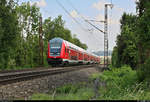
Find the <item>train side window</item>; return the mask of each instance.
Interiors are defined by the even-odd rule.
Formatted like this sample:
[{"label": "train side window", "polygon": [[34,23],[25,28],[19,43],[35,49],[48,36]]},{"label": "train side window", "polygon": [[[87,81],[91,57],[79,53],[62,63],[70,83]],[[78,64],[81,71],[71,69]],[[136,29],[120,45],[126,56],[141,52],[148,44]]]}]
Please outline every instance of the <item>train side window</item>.
[{"label": "train side window", "polygon": [[69,49],[67,49],[67,53],[69,53]]}]

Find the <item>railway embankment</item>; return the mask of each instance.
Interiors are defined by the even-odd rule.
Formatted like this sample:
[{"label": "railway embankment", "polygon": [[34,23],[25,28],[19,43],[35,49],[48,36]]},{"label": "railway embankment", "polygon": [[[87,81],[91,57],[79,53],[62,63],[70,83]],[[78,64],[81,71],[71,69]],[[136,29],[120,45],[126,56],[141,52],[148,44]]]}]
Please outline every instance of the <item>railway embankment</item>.
[{"label": "railway embankment", "polygon": [[101,73],[93,74],[88,78],[90,78],[89,82],[82,84],[84,83],[73,85],[67,85],[59,87],[53,92],[52,92],[48,94],[40,94],[42,93],[32,95],[31,100],[150,100],[150,90],[149,92],[150,87],[149,82],[143,81],[144,82],[139,82],[136,71],[131,69],[131,67],[127,66],[123,66],[120,68],[112,68]]},{"label": "railway embankment", "polygon": [[90,76],[95,73],[97,73],[100,71],[96,68],[98,67],[91,67],[83,69],[82,69],[70,72],[63,73],[54,75],[46,76],[40,78],[32,79],[34,80],[23,81],[6,85],[0,86],[0,99],[6,99],[15,100],[19,99],[24,100],[29,99],[32,94],[37,93],[44,93],[46,94],[53,90],[57,87],[59,87],[68,83],[71,84],[75,84],[81,82],[88,82],[89,80],[89,76]]}]

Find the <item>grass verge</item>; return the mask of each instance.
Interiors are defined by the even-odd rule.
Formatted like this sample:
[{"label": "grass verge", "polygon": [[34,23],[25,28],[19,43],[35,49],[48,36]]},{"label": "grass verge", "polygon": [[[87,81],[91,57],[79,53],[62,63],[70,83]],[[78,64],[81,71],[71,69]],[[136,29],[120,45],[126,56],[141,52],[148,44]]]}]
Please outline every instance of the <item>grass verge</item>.
[{"label": "grass verge", "polygon": [[[37,100],[43,99],[44,100],[79,100],[92,100],[95,96],[94,90],[94,86],[93,86],[96,79],[99,79],[98,90],[99,96],[95,99],[100,100],[150,100],[150,93],[149,89],[148,84],[147,82],[143,82],[139,83],[136,71],[131,69],[129,66],[124,66],[120,68],[112,68],[111,71],[104,71],[103,73],[93,74],[90,78],[89,83],[82,83],[74,85],[68,84],[63,86],[56,89],[55,92],[48,94],[50,95],[41,94],[37,94],[33,95],[31,99],[34,100],[34,99]],[[90,83],[92,82],[93,84]]]}]

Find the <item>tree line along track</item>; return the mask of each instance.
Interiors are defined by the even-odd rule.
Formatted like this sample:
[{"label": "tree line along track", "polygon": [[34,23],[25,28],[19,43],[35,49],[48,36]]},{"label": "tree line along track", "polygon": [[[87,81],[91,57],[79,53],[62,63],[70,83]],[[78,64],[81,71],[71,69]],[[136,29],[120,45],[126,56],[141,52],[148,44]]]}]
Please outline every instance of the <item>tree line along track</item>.
[{"label": "tree line along track", "polygon": [[81,66],[65,67],[52,68],[42,69],[41,68],[39,69],[30,70],[18,71],[14,72],[16,71],[8,71],[8,74],[7,72],[3,73],[0,73],[0,85],[4,85],[18,82],[23,81],[30,80],[32,79],[41,77],[46,76],[58,74],[69,72],[82,69],[86,68],[95,67],[92,65],[83,65]]}]

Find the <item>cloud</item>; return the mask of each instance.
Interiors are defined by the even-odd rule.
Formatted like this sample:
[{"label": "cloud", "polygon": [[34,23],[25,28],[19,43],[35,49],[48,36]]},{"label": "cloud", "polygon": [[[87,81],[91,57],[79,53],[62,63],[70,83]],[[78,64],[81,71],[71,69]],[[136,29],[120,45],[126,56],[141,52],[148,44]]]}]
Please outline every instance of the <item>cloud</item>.
[{"label": "cloud", "polygon": [[[117,19],[119,18],[114,16],[110,17],[110,15],[108,15],[108,24],[111,25],[119,25],[120,23],[120,19]],[[96,20],[94,21],[104,21],[104,16],[102,14],[98,14],[94,19]],[[97,24],[102,24],[104,23],[96,22],[94,23]]]},{"label": "cloud", "polygon": [[47,4],[45,0],[39,0],[41,1],[32,2],[31,5],[36,4],[36,6],[41,7],[45,7]]},{"label": "cloud", "polygon": [[93,7],[99,10],[103,10],[105,2],[106,1],[100,1],[98,2],[93,4],[92,7]]},{"label": "cloud", "polygon": [[74,9],[70,14],[72,17],[77,18],[80,16],[78,14]]},{"label": "cloud", "polygon": [[[100,11],[103,10],[104,10],[104,5],[107,4],[112,4],[110,2],[106,2],[106,0],[101,0],[99,1],[94,3],[92,6],[93,7]],[[125,10],[122,8],[115,5],[112,7],[114,8],[120,12],[124,12]],[[135,1],[137,0],[133,0]]]},{"label": "cloud", "polygon": [[108,20],[109,24],[114,25],[119,25],[120,23],[121,22],[117,19],[112,18],[114,19],[109,20],[111,19]]},{"label": "cloud", "polygon": [[124,9],[120,7],[115,5],[114,8],[116,10],[119,12],[125,12],[125,10]]},{"label": "cloud", "polygon": [[104,16],[100,14],[98,15],[97,15],[95,19],[97,20],[95,21],[104,21]]},{"label": "cloud", "polygon": [[139,0],[132,0],[135,2],[139,2]]},{"label": "cloud", "polygon": [[[117,14],[115,15],[113,15],[113,18],[112,16],[110,20],[110,12],[108,15],[108,23],[112,25],[119,25],[120,23],[120,19],[117,17],[120,17],[120,14],[124,12],[125,10],[122,8],[116,5],[114,5],[112,10],[114,10],[111,12],[117,12]],[[93,3],[92,7],[96,8],[97,10],[102,11],[104,11],[104,5],[107,4],[111,4],[105,0],[100,0],[97,2]],[[97,15],[94,19],[97,21],[104,21],[104,14],[102,14],[102,12],[101,13]],[[96,22],[96,24],[99,24],[99,22]]]},{"label": "cloud", "polygon": [[103,10],[104,10],[104,5],[107,4],[112,4],[110,2],[106,2],[106,0],[99,0],[99,1],[94,3],[92,6],[93,7],[100,11]]},{"label": "cloud", "polygon": [[[108,20],[108,22],[112,24],[119,24],[119,20],[114,18],[115,17],[112,18],[111,16],[111,19],[109,15]],[[104,16],[100,14],[95,17],[96,21],[104,21]],[[99,23],[100,22],[96,23],[99,24]]]}]

